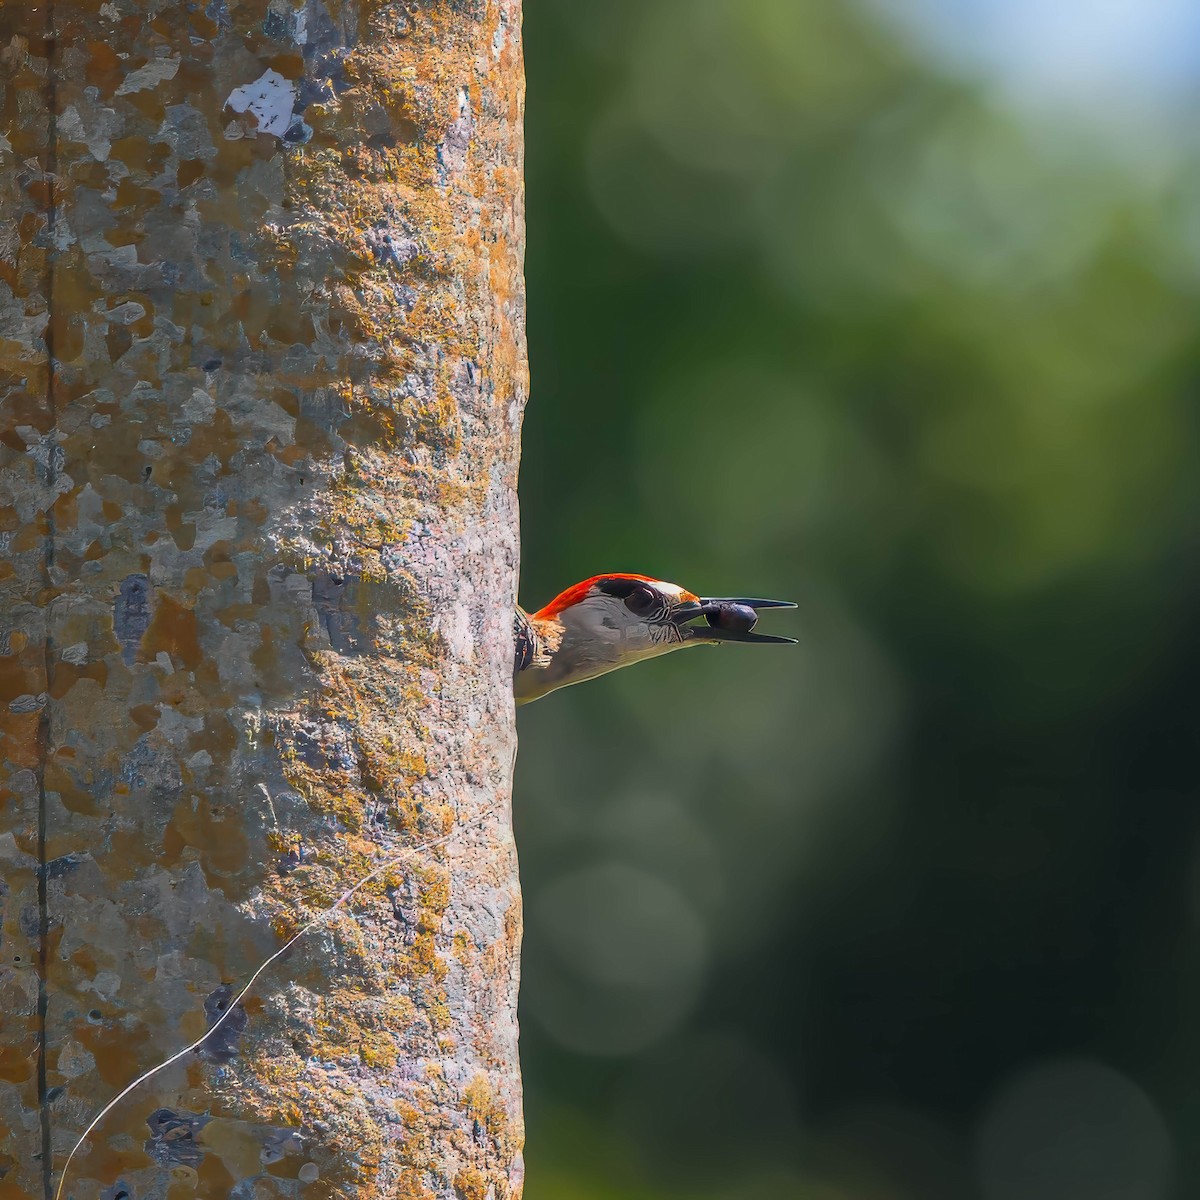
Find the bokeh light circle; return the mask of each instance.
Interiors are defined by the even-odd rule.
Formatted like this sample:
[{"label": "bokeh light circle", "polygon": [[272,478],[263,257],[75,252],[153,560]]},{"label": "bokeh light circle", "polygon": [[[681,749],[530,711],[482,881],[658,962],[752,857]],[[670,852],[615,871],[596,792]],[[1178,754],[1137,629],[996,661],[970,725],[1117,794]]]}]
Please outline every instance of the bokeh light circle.
[{"label": "bokeh light circle", "polygon": [[1138,1085],[1112,1068],[1092,1059],[1046,1061],[1022,1072],[1001,1087],[984,1116],[977,1134],[977,1167],[984,1200],[1161,1200],[1167,1193],[1170,1170],[1170,1141],[1164,1124],[1150,1099]]}]

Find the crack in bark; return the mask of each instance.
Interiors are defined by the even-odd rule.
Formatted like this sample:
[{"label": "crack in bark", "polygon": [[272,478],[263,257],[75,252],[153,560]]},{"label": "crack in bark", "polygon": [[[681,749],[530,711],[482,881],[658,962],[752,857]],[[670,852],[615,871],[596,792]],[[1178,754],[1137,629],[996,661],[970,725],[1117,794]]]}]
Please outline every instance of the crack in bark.
[{"label": "crack in bark", "polygon": [[[43,647],[45,693],[38,726],[39,750],[37,778],[38,808],[37,846],[38,952],[38,1029],[37,1090],[40,1118],[42,1183],[45,1200],[53,1196],[53,1173],[51,1117],[47,1081],[48,1021],[49,906],[48,901],[46,776],[50,741],[50,697],[53,668],[53,650],[50,618],[55,556],[56,526],[52,501],[59,462],[51,447],[45,466],[47,490],[43,567],[47,600]],[[53,318],[56,220],[57,132],[56,44],[53,0],[48,0],[44,30],[47,59],[46,97],[48,114],[46,164],[42,174],[46,185],[47,241],[45,349],[47,358],[46,401],[52,441],[57,425]]]}]

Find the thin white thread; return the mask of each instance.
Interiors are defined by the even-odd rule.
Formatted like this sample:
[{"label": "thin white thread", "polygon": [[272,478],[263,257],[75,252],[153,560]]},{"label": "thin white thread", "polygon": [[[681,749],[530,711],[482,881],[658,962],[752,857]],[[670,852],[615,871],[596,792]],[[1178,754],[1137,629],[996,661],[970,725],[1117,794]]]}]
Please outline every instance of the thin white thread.
[{"label": "thin white thread", "polygon": [[309,921],[257,967],[246,983],[212,1025],[202,1036],[136,1078],[106,1104],[89,1123],[72,1148],[64,1163],[53,1200],[61,1200],[70,1167],[76,1154],[87,1139],[115,1107],[142,1084],[176,1062],[197,1050],[216,1032],[250,991],[261,975],[299,940],[322,923],[351,899],[354,895],[371,881],[399,864],[406,856],[418,854],[453,840],[457,835],[481,823],[498,810],[499,805],[493,805],[471,820],[445,834],[415,846],[405,848],[360,879],[331,905]]}]

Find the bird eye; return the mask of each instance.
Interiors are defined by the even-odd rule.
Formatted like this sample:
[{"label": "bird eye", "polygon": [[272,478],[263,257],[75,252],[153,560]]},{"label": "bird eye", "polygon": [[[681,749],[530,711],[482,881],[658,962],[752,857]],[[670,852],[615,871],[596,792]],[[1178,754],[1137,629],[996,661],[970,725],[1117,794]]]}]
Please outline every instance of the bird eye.
[{"label": "bird eye", "polygon": [[647,587],[637,587],[625,599],[626,607],[634,614],[640,616],[647,616],[653,613],[661,604],[660,598],[653,590]]}]

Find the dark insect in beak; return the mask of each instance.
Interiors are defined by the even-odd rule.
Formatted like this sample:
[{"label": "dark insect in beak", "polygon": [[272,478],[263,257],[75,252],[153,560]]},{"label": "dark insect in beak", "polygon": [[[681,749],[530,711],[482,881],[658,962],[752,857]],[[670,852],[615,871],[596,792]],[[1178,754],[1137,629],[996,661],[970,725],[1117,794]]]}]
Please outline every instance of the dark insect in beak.
[{"label": "dark insect in beak", "polygon": [[[796,639],[753,632],[758,620],[758,610],[773,608],[796,608],[794,602],[752,598],[702,598],[698,601],[679,605],[672,614],[672,620],[681,627],[688,626],[687,632],[693,638],[704,641],[730,641],[769,644],[796,644]],[[689,626],[688,622],[703,616],[708,627]]]}]

